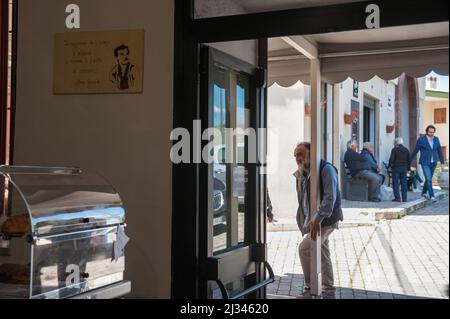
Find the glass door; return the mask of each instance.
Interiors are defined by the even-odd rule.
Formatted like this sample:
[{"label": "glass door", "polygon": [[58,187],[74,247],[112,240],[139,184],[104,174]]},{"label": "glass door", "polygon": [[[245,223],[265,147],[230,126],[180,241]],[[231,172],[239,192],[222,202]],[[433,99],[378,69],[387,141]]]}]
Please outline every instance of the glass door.
[{"label": "glass door", "polygon": [[[263,223],[265,214],[263,202],[265,194],[261,194],[261,183],[265,180],[260,173],[261,166],[260,145],[265,133],[260,121],[263,88],[258,78],[261,74],[261,70],[210,47],[201,47],[201,76],[200,101],[203,126],[206,122],[209,127],[203,127],[203,139],[206,144],[203,148],[203,166],[200,183],[201,212],[200,217],[200,246],[203,263],[203,283],[201,296],[208,298],[264,298],[264,286],[273,280],[273,273],[266,260],[266,250]],[[266,280],[266,269],[270,272]]]}]

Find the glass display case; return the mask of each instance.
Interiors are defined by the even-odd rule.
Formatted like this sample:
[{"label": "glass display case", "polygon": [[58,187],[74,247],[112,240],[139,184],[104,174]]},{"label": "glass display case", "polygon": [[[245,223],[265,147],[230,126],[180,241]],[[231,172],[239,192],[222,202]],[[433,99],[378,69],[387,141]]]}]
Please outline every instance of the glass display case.
[{"label": "glass display case", "polygon": [[0,298],[60,299],[65,298],[117,298],[129,293],[131,286],[123,277],[125,266],[124,248],[129,239],[125,234],[125,211],[119,195],[103,177],[75,168],[0,166]]}]

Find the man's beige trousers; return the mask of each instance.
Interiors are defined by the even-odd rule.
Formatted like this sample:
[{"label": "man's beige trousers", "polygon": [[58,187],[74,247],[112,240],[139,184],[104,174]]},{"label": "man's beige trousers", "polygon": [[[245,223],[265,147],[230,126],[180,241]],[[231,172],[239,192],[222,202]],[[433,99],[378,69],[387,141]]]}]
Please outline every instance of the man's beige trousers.
[{"label": "man's beige trousers", "polygon": [[[330,227],[326,227],[321,230],[321,248],[322,252],[321,257],[322,286],[323,293],[330,293],[334,292],[334,282],[332,262],[330,257],[329,242],[329,237],[336,228],[332,226]],[[311,287],[311,252],[313,241],[310,236],[309,232],[303,239],[299,246],[299,252],[300,260],[303,270],[304,276],[305,286]]]}]

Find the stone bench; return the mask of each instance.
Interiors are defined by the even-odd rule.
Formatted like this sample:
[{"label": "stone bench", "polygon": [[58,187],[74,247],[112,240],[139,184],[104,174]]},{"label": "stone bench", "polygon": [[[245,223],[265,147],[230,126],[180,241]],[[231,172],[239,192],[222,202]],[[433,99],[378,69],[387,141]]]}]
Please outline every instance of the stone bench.
[{"label": "stone bench", "polygon": [[369,199],[368,188],[368,184],[367,180],[352,177],[349,171],[345,165],[345,176],[344,187],[345,199],[352,201],[368,201]]}]

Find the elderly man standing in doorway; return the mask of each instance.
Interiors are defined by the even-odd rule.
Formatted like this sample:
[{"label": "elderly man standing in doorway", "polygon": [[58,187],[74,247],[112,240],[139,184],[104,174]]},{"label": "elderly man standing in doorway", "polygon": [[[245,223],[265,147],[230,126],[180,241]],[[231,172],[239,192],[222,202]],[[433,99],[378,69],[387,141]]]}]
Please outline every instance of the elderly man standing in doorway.
[{"label": "elderly man standing in doorway", "polygon": [[[319,172],[319,190],[310,190],[310,170],[311,166],[310,157],[310,143],[304,142],[298,144],[295,150],[294,155],[298,166],[298,170],[294,174],[297,184],[296,184],[299,206],[297,212],[297,224],[303,236],[302,241],[299,246],[299,255],[304,275],[305,289],[302,295],[303,298],[311,298],[310,288],[311,286],[311,266],[312,246],[318,235],[320,235],[322,255],[321,258],[322,270],[322,283],[323,297],[333,299],[335,295],[332,261],[331,260],[329,246],[329,237],[334,230],[338,228],[338,223],[343,220],[343,215],[341,207],[341,198],[339,189],[337,169],[331,163],[321,160]],[[311,191],[315,193],[320,190],[321,198],[318,211],[311,215],[310,206],[310,195]]]},{"label": "elderly man standing in doorway", "polygon": [[382,177],[378,174],[371,171],[371,167],[369,162],[366,157],[358,153],[356,143],[355,141],[348,141],[347,144],[347,150],[344,157],[344,161],[352,177],[367,180],[368,183],[369,201],[376,202],[380,202],[380,189],[382,182]]},{"label": "elderly man standing in doorway", "polygon": [[435,169],[436,169],[438,159],[437,158],[438,155],[440,160],[443,165],[445,164],[444,159],[442,148],[438,137],[434,136],[436,129],[434,126],[430,125],[426,128],[426,135],[421,136],[417,141],[415,148],[410,156],[410,162],[412,162],[419,151],[421,152],[419,162],[421,166],[425,177],[425,181],[422,192],[422,196],[427,197],[427,190],[429,194],[429,199],[435,199],[434,191],[432,185],[432,181]]}]

